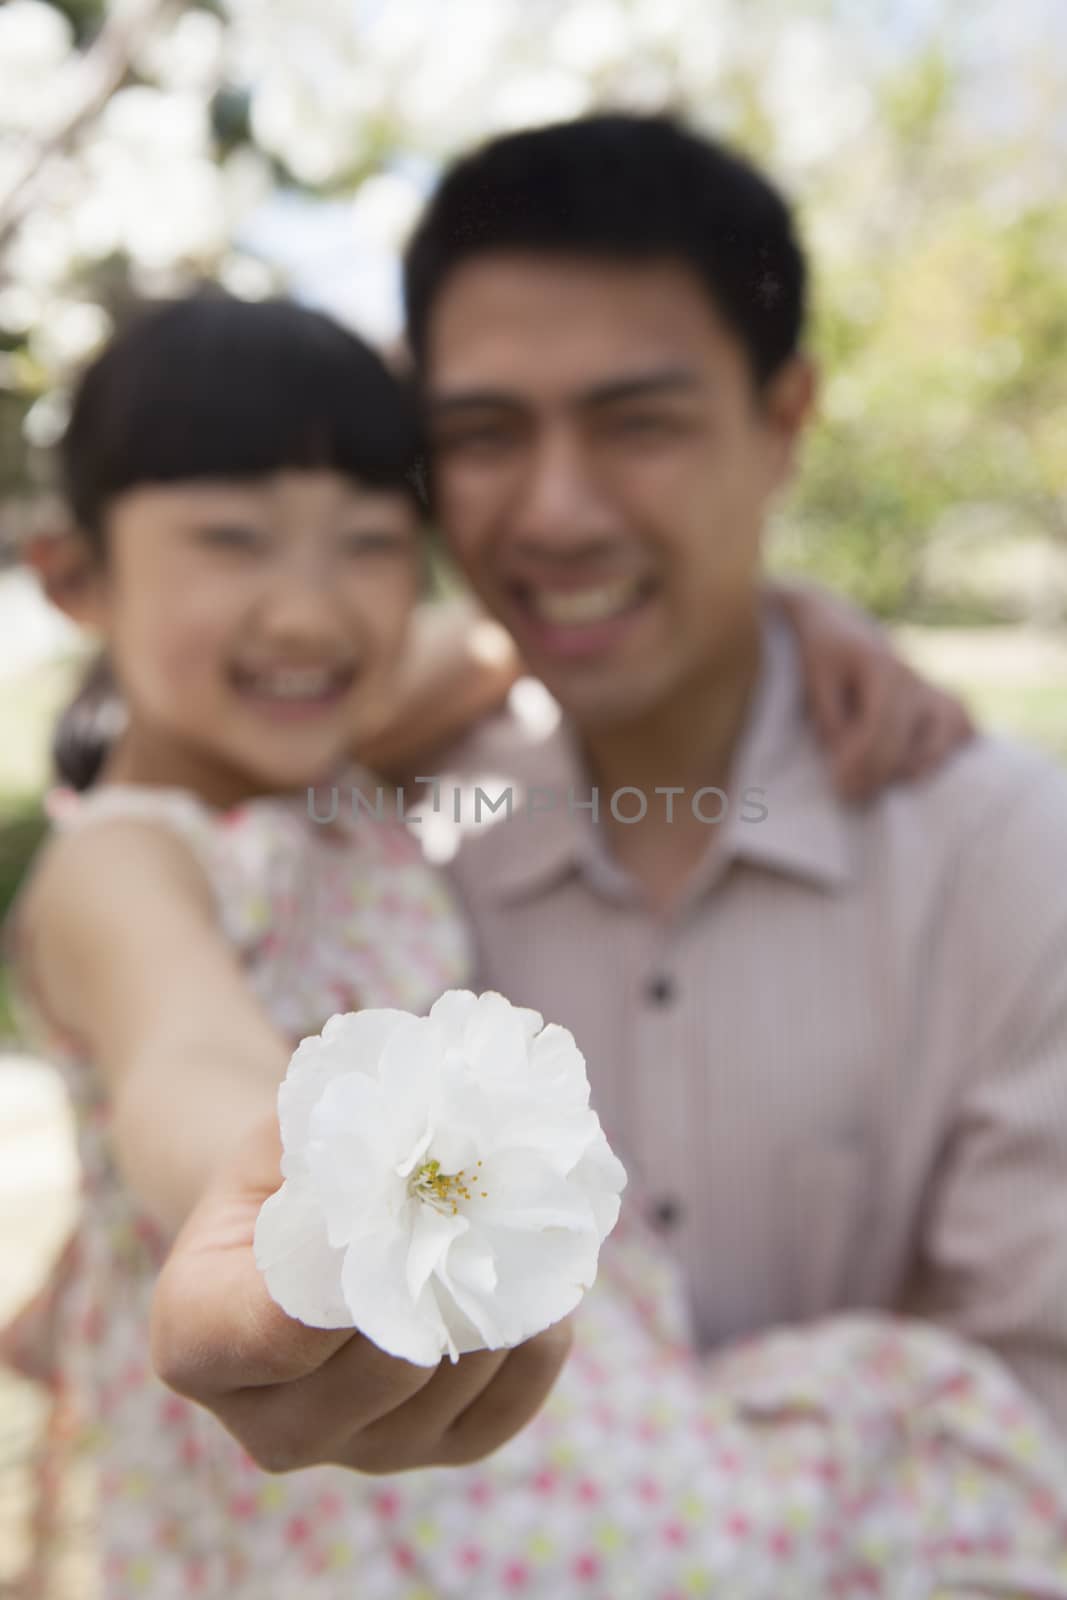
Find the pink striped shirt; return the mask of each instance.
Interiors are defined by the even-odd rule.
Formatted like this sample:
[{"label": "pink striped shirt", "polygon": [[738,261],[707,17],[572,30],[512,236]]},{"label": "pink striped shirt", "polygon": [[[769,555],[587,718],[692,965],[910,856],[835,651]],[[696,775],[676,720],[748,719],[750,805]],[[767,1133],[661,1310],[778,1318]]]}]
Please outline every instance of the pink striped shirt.
[{"label": "pink striped shirt", "polygon": [[[1041,754],[1003,738],[979,737],[926,780],[890,788],[862,808],[838,801],[807,718],[789,625],[767,614],[762,668],[715,843],[669,918],[653,912],[605,847],[605,832],[566,800],[591,794],[573,738],[544,694],[554,726],[538,727],[523,706],[540,686],[519,685],[508,713],[486,721],[439,766],[438,812],[423,816],[424,839],[440,860],[459,844],[448,868],[473,918],[482,985],[571,1028],[587,1058],[594,1102],[609,1136],[652,1200],[665,1245],[686,1267],[695,1335],[703,1346],[847,1308],[878,1307],[931,1318],[996,1350],[1067,1431],[1067,774]],[[499,807],[476,828],[452,826],[457,791],[469,822],[475,784]],[[636,813],[639,797],[619,797],[620,813]],[[764,791],[760,804],[739,802],[748,788]],[[707,795],[697,802],[709,818],[720,807]],[[498,802],[510,784],[512,815]]]}]

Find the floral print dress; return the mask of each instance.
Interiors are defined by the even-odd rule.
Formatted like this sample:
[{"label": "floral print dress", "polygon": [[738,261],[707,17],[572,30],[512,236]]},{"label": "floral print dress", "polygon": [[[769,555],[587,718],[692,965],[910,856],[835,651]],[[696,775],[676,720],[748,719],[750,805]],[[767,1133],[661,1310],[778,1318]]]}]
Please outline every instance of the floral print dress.
[{"label": "floral print dress", "polygon": [[[884,1596],[896,1600],[1067,1600],[1067,1448],[995,1358],[929,1326],[861,1312],[763,1334],[700,1359],[692,1352],[683,1284],[643,1219],[641,1196],[629,1187],[595,1284],[577,1312],[575,1349],[543,1411],[522,1433],[481,1464],[376,1478],[328,1467],[268,1476],[209,1413],[164,1388],[148,1366],[147,1326],[153,1282],[168,1245],[125,1186],[116,1166],[109,1100],[78,1042],[52,1027],[32,993],[18,998],[28,1036],[63,1072],[75,1114],[85,1196],[80,1223],[48,1289],[10,1331],[0,1353],[51,1384],[74,1425],[68,1445],[94,1462],[98,1593],[84,1600],[492,1600],[512,1595],[548,1600],[673,1600],[704,1595],[733,1600],[818,1600]],[[59,829],[116,816],[156,819],[185,837],[215,889],[221,922],[274,1023],[294,1044],[336,1012],[372,1005],[424,1011],[441,990],[467,983],[470,953],[459,912],[404,825],[343,804],[328,828],[296,799],[260,799],[217,813],[186,792],[114,786],[82,795],[54,789],[48,811]]]}]

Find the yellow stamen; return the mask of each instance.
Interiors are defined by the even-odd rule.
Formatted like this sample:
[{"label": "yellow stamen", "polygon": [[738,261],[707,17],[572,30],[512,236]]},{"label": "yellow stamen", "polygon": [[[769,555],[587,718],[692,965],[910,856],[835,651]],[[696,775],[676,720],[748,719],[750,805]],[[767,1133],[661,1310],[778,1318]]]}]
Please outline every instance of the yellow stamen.
[{"label": "yellow stamen", "polygon": [[[440,1160],[434,1159],[423,1164],[409,1180],[409,1194],[441,1210],[451,1209],[453,1215],[458,1213],[458,1198],[470,1200],[472,1195],[462,1169],[453,1175],[440,1172]],[[481,1197],[487,1197],[487,1191],[481,1191]]]}]

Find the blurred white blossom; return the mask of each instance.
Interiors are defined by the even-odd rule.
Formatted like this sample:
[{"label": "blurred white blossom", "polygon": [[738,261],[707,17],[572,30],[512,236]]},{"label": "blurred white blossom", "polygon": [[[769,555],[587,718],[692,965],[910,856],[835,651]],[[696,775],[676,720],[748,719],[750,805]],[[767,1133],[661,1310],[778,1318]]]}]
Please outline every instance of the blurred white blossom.
[{"label": "blurred white blossom", "polygon": [[210,93],[219,79],[226,58],[226,31],[222,19],[202,9],[188,9],[180,12],[150,34],[137,53],[137,66],[152,77],[164,88],[197,92],[203,95]]},{"label": "blurred white blossom", "polygon": [[788,20],[778,31],[768,50],[762,81],[764,102],[777,131],[781,164],[796,166],[823,159],[858,134],[873,111],[873,97],[859,72],[845,70],[842,46],[830,27],[809,18]]},{"label": "blurred white blossom", "polygon": [[562,66],[577,73],[597,73],[612,65],[619,65],[627,55],[631,39],[625,9],[615,0],[579,0],[562,13],[552,32],[552,47]]},{"label": "blurred white blossom", "polygon": [[414,225],[425,198],[410,178],[397,173],[386,173],[369,178],[362,183],[355,196],[352,207],[352,220],[357,233],[364,233],[394,252],[401,249]]},{"label": "blurred white blossom", "polygon": [[38,0],[11,0],[0,8],[0,130],[24,129],[32,130],[40,127],[42,116],[51,117],[56,111],[55,96],[61,75],[72,66],[73,29],[67,17],[55,7]]},{"label": "blurred white blossom", "polygon": [[70,301],[58,307],[54,314],[34,327],[29,343],[30,353],[46,366],[60,369],[80,363],[102,343],[110,330],[111,320],[101,306],[85,301]]},{"label": "blurred white blossom", "polygon": [[[861,327],[875,326],[885,309],[856,263],[884,261],[897,232],[915,242],[914,221],[956,192],[972,192],[983,214],[1014,229],[1033,208],[1056,206],[1062,188],[1065,14],[1060,0],[979,0],[953,7],[952,28],[938,28],[930,5],[829,6],[813,0],[223,0],[216,8],[149,0],[102,0],[104,40],[142,21],[112,83],[94,31],[43,0],[0,2],[0,328],[27,346],[3,364],[2,381],[38,395],[61,384],[90,342],[92,296],[176,292],[204,273],[251,297],[285,286],[347,320],[373,340],[392,340],[401,330],[399,251],[444,159],[500,130],[569,116],[598,105],[680,108],[702,129],[737,138],[780,177],[800,205],[803,228],[842,314]],[[936,92],[938,61],[948,62],[956,121],[951,147],[959,168],[910,160],[898,120],[925,116],[923,94]],[[845,386],[831,397],[834,415],[854,418],[870,400]],[[999,138],[1002,158],[969,168],[968,139],[977,147]],[[47,436],[53,414],[44,403],[31,412],[34,437]],[[887,77],[905,68],[903,109],[884,91]],[[1051,439],[1047,453],[1055,489],[1063,448]],[[942,145],[919,131],[935,158]]]}]

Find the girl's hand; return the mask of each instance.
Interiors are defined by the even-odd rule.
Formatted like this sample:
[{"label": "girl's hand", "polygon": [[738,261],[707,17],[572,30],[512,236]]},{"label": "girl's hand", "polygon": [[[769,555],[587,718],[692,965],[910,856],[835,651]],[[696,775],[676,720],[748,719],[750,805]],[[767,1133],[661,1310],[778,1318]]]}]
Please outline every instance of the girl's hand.
[{"label": "girl's hand", "polygon": [[863,610],[819,588],[775,584],[772,593],[790,619],[797,635],[810,712],[830,756],[835,787],[845,799],[865,799],[895,780],[914,779],[937,768],[948,755],[975,734],[975,726],[962,700],[922,678],[895,652],[886,631]]},{"label": "girl's hand", "polygon": [[287,1317],[269,1296],[253,1257],[253,1233],[261,1204],[279,1185],[281,1148],[276,1113],[261,1119],[218,1172],[182,1227],[158,1281],[152,1306],[151,1353],[156,1373],[173,1389],[212,1411],[265,1472],[280,1473],[318,1464],[339,1464],[369,1475],[475,1462],[501,1446],[531,1420],[547,1397],[569,1351],[573,1331],[567,1318],[514,1350],[474,1352],[427,1369],[390,1356],[353,1329],[313,1329]]}]

